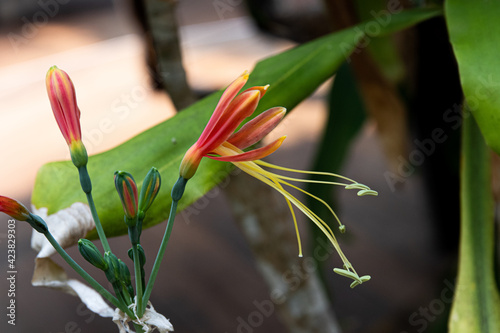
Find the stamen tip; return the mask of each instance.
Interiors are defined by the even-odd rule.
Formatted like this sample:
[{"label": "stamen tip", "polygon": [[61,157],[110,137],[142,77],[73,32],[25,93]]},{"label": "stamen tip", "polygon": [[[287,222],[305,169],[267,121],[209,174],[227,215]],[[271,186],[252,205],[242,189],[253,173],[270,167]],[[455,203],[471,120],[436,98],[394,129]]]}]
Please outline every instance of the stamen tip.
[{"label": "stamen tip", "polygon": [[341,234],[342,232],[342,234],[346,232],[346,226],[342,224],[342,225],[339,226],[339,230]]},{"label": "stamen tip", "polygon": [[357,280],[351,283],[350,288],[353,288],[361,284],[370,280],[371,278],[371,276],[367,275],[360,277],[359,280]]},{"label": "stamen tip", "polygon": [[360,196],[370,195],[373,196],[378,196],[378,192],[370,189],[364,189],[359,191],[358,191],[357,195]]},{"label": "stamen tip", "polygon": [[371,278],[371,276],[369,275],[365,275],[361,277],[360,276],[360,280],[363,282],[366,282],[370,280]]}]

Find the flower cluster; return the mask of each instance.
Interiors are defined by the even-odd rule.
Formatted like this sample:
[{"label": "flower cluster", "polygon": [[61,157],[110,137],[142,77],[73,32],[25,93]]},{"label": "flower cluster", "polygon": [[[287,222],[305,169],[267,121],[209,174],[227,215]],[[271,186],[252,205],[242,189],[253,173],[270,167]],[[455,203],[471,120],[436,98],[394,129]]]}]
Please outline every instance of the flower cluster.
[{"label": "flower cluster", "polygon": [[[147,212],[160,190],[161,180],[159,172],[156,168],[152,167],[144,180],[139,197],[139,191],[132,175],[123,171],[116,171],[115,176],[115,185],[124,210],[124,220],[128,227],[132,247],[129,252],[129,257],[133,260],[135,277],[136,289],[133,288],[131,276],[128,266],[112,252],[99,219],[92,195],[92,184],[87,170],[88,156],[82,140],[80,124],[80,112],[76,99],[75,88],[68,74],[54,65],[49,70],[46,76],[46,88],[55,119],[70,151],[72,162],[78,169],[81,187],[87,198],[90,210],[104,251],[104,256],[92,242],[86,239],[79,239],[78,247],[82,257],[98,269],[102,270],[115,291],[115,296],[103,287],[70,257],[51,233],[42,218],[29,212],[21,203],[8,197],[0,196],[0,211],[20,221],[26,221],[37,231],[44,234],[49,242],[68,264],[105,298],[123,312],[124,320],[117,321],[121,331],[129,331],[126,322],[131,319],[137,328],[145,327],[147,332],[154,327],[164,332],[173,330],[172,325],[162,316],[156,313],[148,302],[153,282],[146,288],[144,267],[146,260],[144,250],[140,244],[140,237],[142,229],[142,224]],[[155,323],[148,323],[148,319],[143,319],[144,314],[149,318],[153,313],[156,317]],[[156,276],[159,263],[155,263],[152,275]],[[47,284],[51,283],[49,275],[44,275]],[[82,296],[79,292],[70,286],[65,286],[69,289]],[[48,267],[40,269],[52,270]],[[71,237],[75,237],[76,230]]]},{"label": "flower cluster", "polygon": [[[131,173],[117,170],[114,178],[115,186],[124,211],[124,217],[132,247],[128,253],[134,264],[135,290],[128,266],[112,252],[99,219],[92,195],[92,184],[87,170],[88,156],[82,140],[80,124],[80,113],[73,84],[67,73],[54,66],[49,69],[46,78],[46,87],[53,113],[62,134],[69,148],[72,162],[78,169],[81,187],[87,198],[88,203],[104,253],[102,253],[90,240],[80,239],[78,246],[82,257],[104,273],[114,290],[114,296],[73,260],[52,235],[42,218],[29,212],[22,204],[11,198],[0,196],[0,211],[18,220],[28,222],[36,231],[41,232],[64,260],[96,290],[111,303],[125,314],[118,320],[121,331],[128,331],[127,321],[132,320],[137,329],[155,327],[164,332],[173,330],[171,324],[162,316],[155,313],[149,302],[150,295],[171,233],[178,203],[182,197],[189,179],[193,177],[204,157],[223,162],[230,162],[243,171],[266,184],[280,193],[290,208],[297,236],[299,256],[302,256],[302,245],[294,209],[300,210],[324,233],[338,253],[343,263],[343,269],[335,268],[336,273],[353,279],[352,287],[369,280],[370,276],[359,276],[342,251],[330,226],[319,216],[293,195],[290,189],[302,192],[325,205],[337,221],[341,232],[345,232],[345,227],[327,202],[300,188],[291,182],[310,182],[341,186],[358,190],[358,195],[377,195],[376,191],[347,177],[325,172],[312,172],[282,167],[261,160],[276,151],[283,143],[286,137],[281,137],[262,147],[253,147],[275,128],[285,116],[286,108],[278,106],[268,109],[245,123],[246,119],[254,113],[261,99],[270,89],[269,85],[251,87],[240,92],[249,80],[249,74],[245,72],[229,85],[222,95],[208,123],[197,141],[187,150],[180,164],[179,178],[172,188],[170,212],[162,241],[147,283],[145,277],[146,254],[140,243],[143,222],[147,212],[160,191],[161,181],[159,171],[153,167],[143,180],[140,191]],[[273,170],[297,173],[314,174],[338,178],[342,180],[307,180],[270,171]],[[154,323],[147,324],[154,314]]]}]

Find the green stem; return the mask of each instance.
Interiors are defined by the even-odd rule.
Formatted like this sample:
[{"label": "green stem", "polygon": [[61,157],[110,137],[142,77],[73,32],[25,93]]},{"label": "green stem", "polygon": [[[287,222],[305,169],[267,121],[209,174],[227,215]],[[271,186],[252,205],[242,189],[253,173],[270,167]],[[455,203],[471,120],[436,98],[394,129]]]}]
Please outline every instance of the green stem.
[{"label": "green stem", "polygon": [[143,313],[142,310],[143,295],[141,267],[140,262],[140,258],[138,249],[137,244],[132,244],[134,263],[134,268],[136,284],[136,307],[139,318],[141,318]]},{"label": "green stem", "polygon": [[163,258],[168,241],[172,230],[177,208],[178,201],[172,200],[171,208],[167,224],[165,231],[159,250],[152,269],[151,274],[144,293],[143,297],[143,301],[142,308],[140,308],[138,314],[140,318],[144,314],[145,308],[149,300],[150,295],[158,273],[161,262]]},{"label": "green stem", "polygon": [[461,208],[461,227],[458,276],[454,301],[449,322],[449,333],[476,332],[487,333],[500,332],[500,299],[494,273],[494,204],[492,195],[491,180],[490,153],[473,117],[465,117],[463,124],[461,168],[460,176],[461,188],[460,192]]},{"label": "green stem", "polygon": [[91,182],[86,166],[85,166],[78,168],[80,177],[80,181],[82,189],[86,195],[87,199],[96,227],[97,232],[102,245],[105,252],[111,251],[110,247],[101,224],[95,205],[92,195],[92,187]]},{"label": "green stem", "polygon": [[144,333],[144,331],[142,325],[136,324],[134,321],[133,323],[136,333]]},{"label": "green stem", "polygon": [[102,286],[75,262],[60,245],[54,238],[49,230],[44,234],[47,239],[66,262],[84,279],[99,293],[116,307],[125,312],[129,315],[133,315],[127,307],[123,304],[114,296],[107,290]]},{"label": "green stem", "polygon": [[130,303],[126,300],[122,290],[121,286],[117,285],[118,284],[113,284],[113,288],[116,296],[119,301],[127,307],[131,302]]},{"label": "green stem", "polygon": [[133,300],[131,296],[126,287],[122,286],[120,286],[120,288],[125,302],[128,306],[129,305],[133,303]]}]

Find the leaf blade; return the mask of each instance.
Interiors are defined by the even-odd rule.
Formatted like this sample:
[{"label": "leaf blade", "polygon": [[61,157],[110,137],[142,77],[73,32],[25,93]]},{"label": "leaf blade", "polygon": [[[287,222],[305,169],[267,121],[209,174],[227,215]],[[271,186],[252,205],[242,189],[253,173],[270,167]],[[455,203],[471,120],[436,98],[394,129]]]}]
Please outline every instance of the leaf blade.
[{"label": "leaf blade", "polygon": [[495,46],[500,44],[500,29],[497,23],[500,12],[500,3],[495,1],[476,1],[453,0],[445,2],[445,16],[451,42],[458,64],[462,88],[467,102],[484,136],[487,143],[496,153],[500,154],[500,111],[500,93],[498,88],[500,84],[500,69],[497,50]]}]

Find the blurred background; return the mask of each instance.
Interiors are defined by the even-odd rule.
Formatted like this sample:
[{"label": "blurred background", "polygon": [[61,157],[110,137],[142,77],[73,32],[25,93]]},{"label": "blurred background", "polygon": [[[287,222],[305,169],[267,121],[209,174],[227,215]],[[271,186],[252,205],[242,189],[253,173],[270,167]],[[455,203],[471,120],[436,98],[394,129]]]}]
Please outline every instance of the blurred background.
[{"label": "blurred background", "polygon": [[[53,64],[68,72],[75,84],[80,108],[84,141],[90,154],[105,151],[175,114],[175,108],[169,97],[160,89],[148,64],[150,36],[142,23],[137,2],[84,0],[0,0],[0,182],[0,194],[21,199],[28,207],[37,169],[47,162],[69,158],[69,154],[52,115],[44,84],[46,71]],[[387,179],[387,171],[395,170],[384,154],[375,123],[369,119],[349,148],[340,173],[378,190],[379,197],[357,198],[354,193],[335,189],[335,208],[348,231],[347,237],[340,237],[341,246],[360,274],[370,274],[373,281],[351,290],[348,282],[331,271],[340,262],[334,254],[327,260],[323,274],[332,304],[332,311],[344,332],[441,332],[447,320],[448,292],[453,285],[457,226],[456,213],[450,212],[444,227],[451,229],[443,237],[431,199],[440,189],[430,187],[425,171],[432,161],[428,159],[405,174],[396,187]],[[277,313],[266,314],[258,325],[241,325],[250,322],[259,302],[269,299],[271,291],[257,270],[251,251],[233,218],[224,191],[215,189],[194,205],[197,214],[179,214],[151,301],[157,310],[171,320],[176,332],[287,332]],[[188,83],[196,99],[224,87],[245,70],[251,70],[257,61],[323,34],[329,30],[326,5],[320,0],[253,1],[229,0],[179,0],[175,9],[175,19],[179,26],[180,49]],[[30,283],[36,254],[30,247],[31,230],[27,224],[18,223],[16,229],[16,298],[17,314],[15,327],[8,325],[5,314],[1,315],[0,328],[2,332],[111,332],[117,328],[111,321],[90,313],[77,298],[51,290],[32,287]],[[311,169],[327,116],[329,82],[307,100],[300,104],[272,134],[270,140],[286,133],[288,137],[283,147],[270,157],[269,161],[296,168]],[[143,232],[146,253],[156,253],[165,225],[161,224]],[[7,217],[0,216],[0,271],[7,276]],[[112,239],[110,244],[117,254],[125,256],[129,241],[125,236]],[[408,118],[412,125],[408,139],[427,137],[418,125],[423,121],[417,116]],[[8,286],[4,277],[0,283],[1,308],[6,308]],[[442,29],[442,22],[434,21],[417,29],[413,40],[436,24]],[[448,200],[453,210],[457,195],[451,185]],[[448,102],[438,106],[441,113],[454,105]],[[307,219],[300,217],[303,232],[307,234]],[[409,160],[410,149],[398,160]],[[79,252],[73,247],[69,252],[79,259]]]}]

